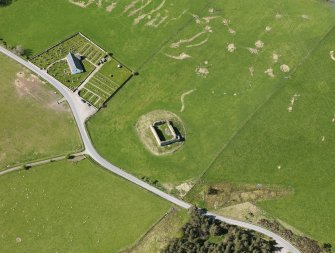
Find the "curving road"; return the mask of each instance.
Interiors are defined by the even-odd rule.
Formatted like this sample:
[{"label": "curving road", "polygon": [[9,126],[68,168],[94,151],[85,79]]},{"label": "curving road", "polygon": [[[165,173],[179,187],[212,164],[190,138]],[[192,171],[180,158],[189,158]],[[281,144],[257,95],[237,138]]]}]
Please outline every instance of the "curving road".
[{"label": "curving road", "polygon": [[[24,66],[44,79],[57,89],[64,97],[67,101],[71,109],[77,124],[83,142],[85,147],[85,153],[88,155],[104,168],[149,191],[180,207],[187,209],[191,207],[191,204],[185,202],[160,190],[145,182],[128,173],[113,165],[98,154],[92,143],[87,131],[85,123],[86,119],[95,112],[93,108],[82,102],[78,95],[74,93],[57,80],[33,64],[21,58],[4,48],[0,46],[0,52],[4,54]],[[220,220],[230,224],[235,225],[259,232],[272,238],[277,242],[278,246],[282,248],[282,252],[300,253],[300,251],[289,242],[278,235],[268,230],[258,226],[244,222],[223,217],[209,212],[208,215],[212,215]]]}]

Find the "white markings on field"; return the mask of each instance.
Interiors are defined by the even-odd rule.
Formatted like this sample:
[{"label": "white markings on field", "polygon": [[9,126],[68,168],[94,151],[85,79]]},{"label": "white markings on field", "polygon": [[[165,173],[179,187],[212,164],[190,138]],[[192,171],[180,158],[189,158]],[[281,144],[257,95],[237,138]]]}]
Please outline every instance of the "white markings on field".
[{"label": "white markings on field", "polygon": [[222,22],[225,26],[229,26],[230,22],[230,20],[225,18],[224,18]]},{"label": "white markings on field", "polygon": [[[166,10],[164,10],[166,14],[162,14],[158,11],[161,11],[164,6],[166,2],[166,0],[162,0],[158,6],[146,12],[145,10],[150,4],[154,3],[152,0],[142,1],[140,6],[136,5],[141,2],[139,0],[135,0],[125,7],[124,12],[125,13],[129,12],[128,13],[128,17],[132,17],[136,15],[138,15],[138,16],[134,18],[133,24],[135,25],[139,24],[142,20],[146,19],[150,21],[146,22],[146,26],[153,27],[157,28],[160,25],[165,21],[166,21],[168,17],[167,13],[169,12]],[[156,17],[152,18],[152,16],[154,13]]]},{"label": "white markings on field", "polygon": [[82,8],[86,8],[95,2],[95,0],[90,0],[85,3],[84,1],[73,0],[69,0],[69,2],[78,6]]},{"label": "white markings on field", "polygon": [[197,75],[199,75],[201,77],[206,78],[209,73],[209,69],[206,67],[198,66],[195,71]]},{"label": "white markings on field", "polygon": [[305,20],[310,20],[310,17],[308,15],[304,14],[300,16],[302,17],[301,18]]},{"label": "white markings on field", "polygon": [[213,32],[212,31],[210,26],[206,26],[203,31],[200,32],[191,37],[192,38],[186,39],[182,39],[177,42],[172,43],[170,46],[170,48],[176,48],[180,47],[180,45],[189,43],[193,41],[198,38],[204,34],[209,33]]},{"label": "white markings on field", "polygon": [[294,94],[291,98],[289,107],[288,108],[288,112],[292,112],[293,111],[293,107],[295,103],[299,96],[300,98],[300,95],[298,94]]},{"label": "white markings on field", "polygon": [[250,48],[250,47],[246,49],[252,54],[258,54],[258,49],[256,48]]},{"label": "white markings on field", "polygon": [[268,75],[269,77],[274,78],[275,77],[274,72],[272,68],[268,68],[270,69],[267,69],[264,73]]},{"label": "white markings on field", "polygon": [[254,75],[254,67],[249,67],[249,72],[251,77],[255,76]]},{"label": "white markings on field", "polygon": [[160,26],[168,17],[169,16],[163,16],[162,18],[160,13],[157,13],[155,18],[151,19],[150,21],[146,23],[146,26],[150,26],[156,28]]},{"label": "white markings on field", "polygon": [[112,2],[111,4],[106,7],[106,11],[110,13],[117,7],[117,2]]},{"label": "white markings on field", "polygon": [[151,0],[147,0],[144,4],[142,0],[142,5],[138,8],[137,9],[133,9],[133,10],[129,12],[128,17],[130,17],[136,14],[146,7],[147,6],[153,1]]},{"label": "white markings on field", "polygon": [[197,90],[195,89],[191,89],[193,90],[190,90],[182,94],[180,98],[181,102],[181,107],[180,112],[183,112],[185,108],[184,100],[185,96],[189,95],[195,91]]},{"label": "white markings on field", "polygon": [[209,16],[207,17],[203,17],[202,20],[204,20],[205,23],[210,23],[210,21],[221,17],[219,16]]},{"label": "white markings on field", "polygon": [[236,31],[234,29],[230,28],[228,30],[229,33],[235,35],[236,33]]},{"label": "white markings on field", "polygon": [[289,72],[290,70],[289,66],[285,64],[283,64],[280,66],[280,70],[285,73]]},{"label": "white markings on field", "polygon": [[202,41],[198,43],[185,46],[189,48],[190,47],[197,47],[202,45],[208,42],[208,38],[207,38]]},{"label": "white markings on field", "polygon": [[135,7],[136,4],[142,0],[133,0],[132,2],[125,7],[124,12],[124,13],[129,12],[127,11]]},{"label": "white markings on field", "polygon": [[167,54],[165,54],[167,57],[178,60],[184,60],[190,58],[191,56],[183,52],[184,53],[179,54],[181,55],[175,56]]},{"label": "white markings on field", "polygon": [[274,63],[277,63],[279,59],[280,55],[279,55],[275,52],[273,52],[272,57]]},{"label": "white markings on field", "polygon": [[257,49],[263,48],[264,44],[264,42],[260,40],[256,41],[255,44],[256,48],[259,48]]},{"label": "white markings on field", "polygon": [[280,19],[284,16],[281,14],[277,13],[275,16],[276,19]]},{"label": "white markings on field", "polygon": [[232,53],[233,52],[237,49],[236,48],[235,44],[231,43],[229,44],[228,44],[227,48],[228,52]]},{"label": "white markings on field", "polygon": [[334,51],[330,51],[330,57],[334,62],[335,60],[335,58]]},{"label": "white markings on field", "polygon": [[187,13],[188,9],[184,9],[186,10],[182,10],[184,11],[178,16],[170,19],[169,21],[173,21],[178,20],[185,14]]},{"label": "white markings on field", "polygon": [[335,123],[335,113],[334,116],[332,120],[333,123]]},{"label": "white markings on field", "polygon": [[265,31],[267,33],[272,31],[272,27],[268,26],[266,26]]}]

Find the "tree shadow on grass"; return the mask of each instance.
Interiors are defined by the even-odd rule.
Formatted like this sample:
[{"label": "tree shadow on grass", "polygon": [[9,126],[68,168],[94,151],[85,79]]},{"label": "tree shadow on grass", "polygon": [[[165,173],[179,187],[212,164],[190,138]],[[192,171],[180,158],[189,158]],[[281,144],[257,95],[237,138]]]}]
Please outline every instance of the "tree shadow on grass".
[{"label": "tree shadow on grass", "polygon": [[33,56],[33,50],[29,49],[24,49],[23,54],[25,56],[29,59]]},{"label": "tree shadow on grass", "polygon": [[0,0],[0,7],[10,6],[8,5],[12,4],[13,0]]}]

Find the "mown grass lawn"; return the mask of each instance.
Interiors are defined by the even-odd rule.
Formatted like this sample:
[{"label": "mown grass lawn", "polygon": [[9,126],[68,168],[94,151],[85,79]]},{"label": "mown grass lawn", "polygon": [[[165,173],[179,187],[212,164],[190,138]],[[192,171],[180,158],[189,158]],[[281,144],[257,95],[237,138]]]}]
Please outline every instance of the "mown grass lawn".
[{"label": "mown grass lawn", "polygon": [[[48,85],[36,80],[34,82],[28,81],[31,73],[24,70],[21,66],[10,59],[0,54],[0,124],[0,170],[9,165],[13,165],[47,157],[78,151],[82,148],[81,141],[74,120],[70,111],[61,106],[57,106],[58,95],[53,94],[54,90]],[[17,76],[19,72],[24,73],[25,77],[22,79]],[[16,79],[21,79],[20,83],[16,85]]]},{"label": "mown grass lawn", "polygon": [[[334,193],[335,162],[334,158],[335,146],[335,98],[334,73],[335,61],[331,60],[330,53],[334,49],[335,29],[325,39],[306,62],[285,85],[281,90],[279,90],[232,141],[217,159],[208,171],[204,178],[208,182],[229,182],[271,184],[294,187],[294,194],[279,200],[262,202],[258,204],[272,214],[317,239],[333,243],[335,239],[334,225],[335,221],[334,212],[335,206]],[[296,95],[295,103],[291,105],[291,98]],[[293,107],[292,112],[287,111],[289,106]]]},{"label": "mown grass lawn", "polygon": [[147,192],[100,168],[87,159],[76,164],[72,164],[66,161],[58,162],[43,166],[8,174],[0,177],[0,252],[117,252],[121,249],[132,244],[157,220],[169,209],[170,204]]}]

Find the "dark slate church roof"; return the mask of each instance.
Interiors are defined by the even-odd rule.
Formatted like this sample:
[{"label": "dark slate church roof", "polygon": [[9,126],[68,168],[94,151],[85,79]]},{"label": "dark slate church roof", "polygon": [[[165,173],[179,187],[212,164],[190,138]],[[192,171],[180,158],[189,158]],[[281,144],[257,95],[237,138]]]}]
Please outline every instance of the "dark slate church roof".
[{"label": "dark slate church roof", "polygon": [[83,66],[81,62],[73,53],[69,53],[66,57],[69,67],[71,71],[71,74],[76,74],[84,72]]}]

